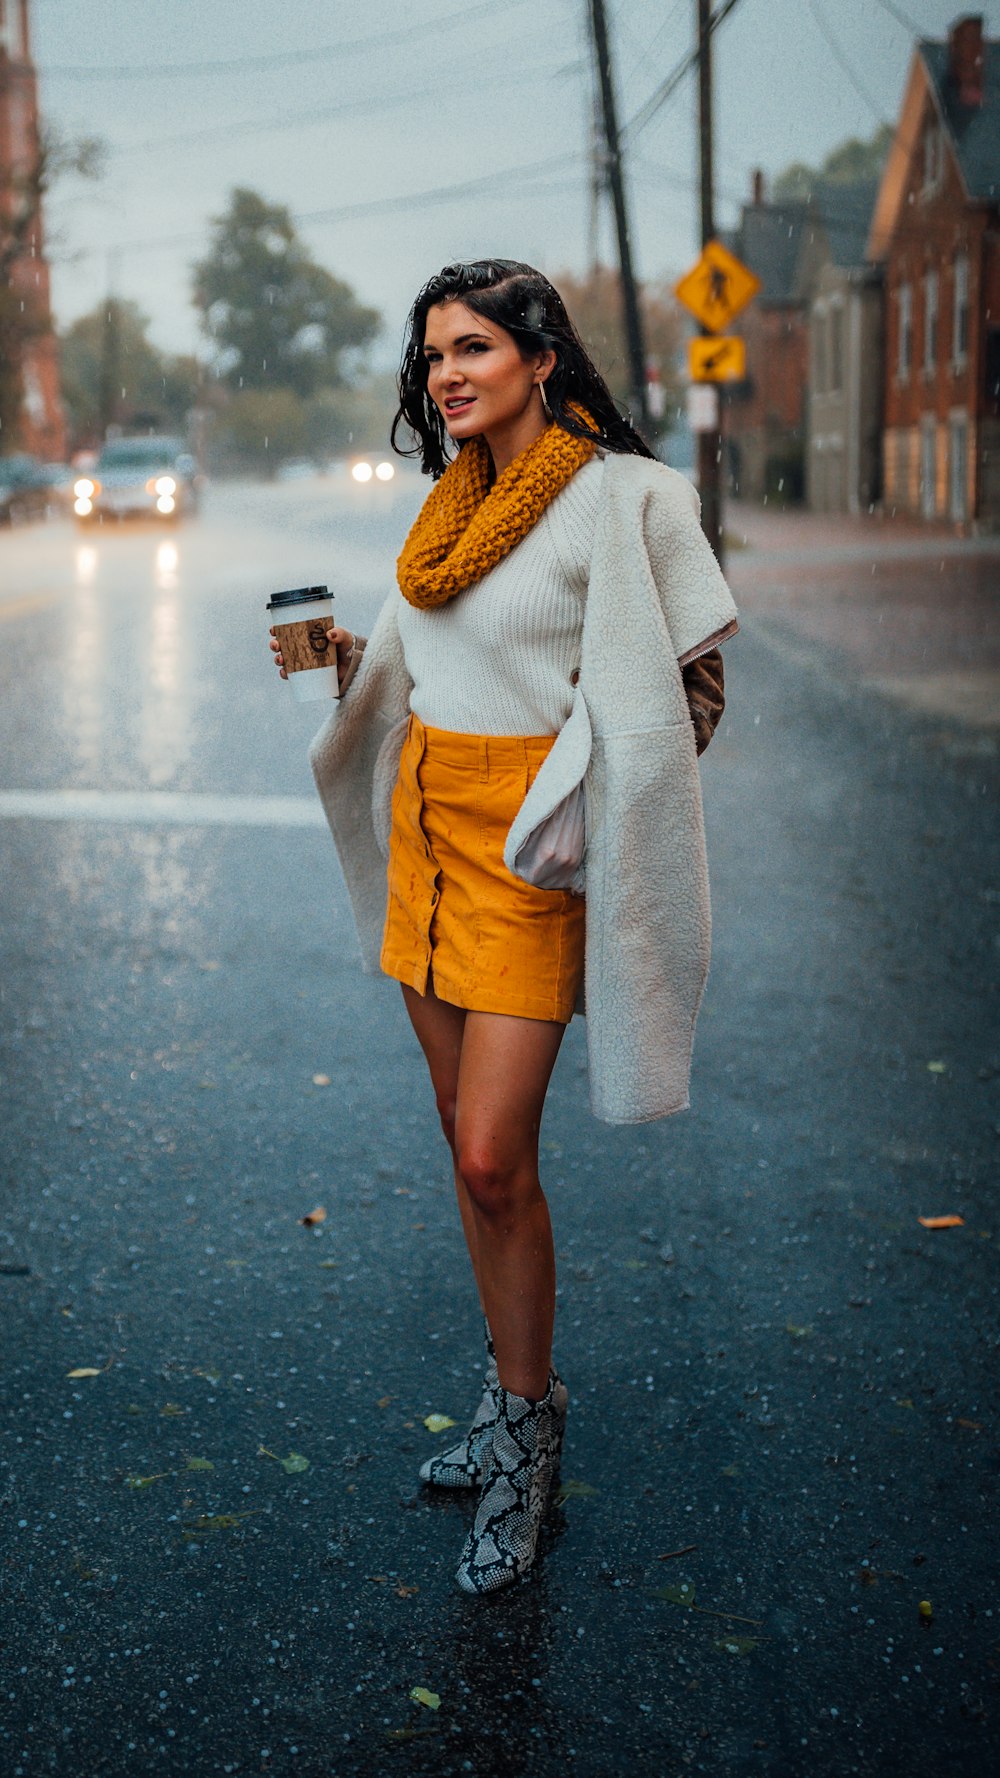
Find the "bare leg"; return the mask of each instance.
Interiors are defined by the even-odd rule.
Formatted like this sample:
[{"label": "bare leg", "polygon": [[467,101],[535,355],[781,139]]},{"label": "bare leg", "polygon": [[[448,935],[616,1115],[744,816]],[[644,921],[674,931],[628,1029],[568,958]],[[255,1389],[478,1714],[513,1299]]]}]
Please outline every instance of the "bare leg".
[{"label": "bare leg", "polygon": [[544,1099],[565,1028],[561,1024],[471,1011],[465,1015],[458,1074],[455,1137],[457,1170],[475,1229],[474,1265],[496,1350],[500,1383],[510,1392],[535,1400],[545,1395],[550,1370],[555,1290],[555,1266],[550,1217],[538,1177],[538,1139]]},{"label": "bare leg", "polygon": [[455,1156],[455,1124],[459,1071],[466,1014],[464,1010],[437,999],[431,991],[423,997],[410,987],[403,985],[402,992],[407,1011],[428,1063],[443,1131],[452,1154],[456,1194],[464,1233],[484,1315],[486,1311],[479,1271],[477,1247],[477,1226],[471,1200],[459,1173]]}]

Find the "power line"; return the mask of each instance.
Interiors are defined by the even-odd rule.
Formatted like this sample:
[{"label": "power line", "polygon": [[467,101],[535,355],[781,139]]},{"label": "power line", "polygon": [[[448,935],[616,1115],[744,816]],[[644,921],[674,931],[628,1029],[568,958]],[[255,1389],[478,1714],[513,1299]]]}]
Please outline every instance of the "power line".
[{"label": "power line", "polygon": [[256,69],[275,69],[331,60],[429,34],[432,30],[478,17],[487,13],[495,14],[500,8],[526,4],[526,0],[482,0],[477,4],[388,32],[379,33],[306,50],[278,52],[265,55],[197,62],[103,66],[45,65],[41,71],[43,76],[96,80],[183,78],[227,72],[246,72]]},{"label": "power line", "polygon": [[[656,90],[621,132],[624,139],[632,140],[652,119],[699,61],[699,51],[697,46],[684,56],[664,82]],[[709,34],[714,34],[730,15],[740,0],[724,0],[719,10],[712,15]]]},{"label": "power line", "polygon": [[816,0],[808,0],[809,9],[829,48],[856,91],[868,106],[879,122],[889,123],[882,108],[868,91],[845,54],[834,32],[825,17]]},{"label": "power line", "polygon": [[[432,86],[385,95],[368,96],[313,110],[266,120],[253,118],[134,143],[112,144],[108,150],[109,156],[116,157],[226,140],[244,134],[297,129],[361,113],[373,114],[406,106],[425,99],[439,98],[441,89],[439,81]],[[477,92],[509,88],[513,84],[522,86],[536,80],[548,80],[566,71],[566,65],[554,70],[533,68],[513,74],[509,72],[491,81],[478,81]]]},{"label": "power line", "polygon": [[[579,172],[580,156],[574,153],[495,171],[472,180],[419,192],[361,201],[309,212],[288,212],[296,225],[337,221],[382,214],[487,194],[497,195],[516,181],[542,181],[542,185],[532,185],[534,191],[544,189],[547,176],[572,171]],[[131,254],[157,248],[186,246],[204,240],[203,232],[189,232],[83,249],[67,257],[75,259],[113,251]],[[564,189],[577,181],[560,180],[559,188]]]},{"label": "power line", "polygon": [[922,38],[922,28],[891,0],[877,0],[877,3],[911,34],[915,38]]}]

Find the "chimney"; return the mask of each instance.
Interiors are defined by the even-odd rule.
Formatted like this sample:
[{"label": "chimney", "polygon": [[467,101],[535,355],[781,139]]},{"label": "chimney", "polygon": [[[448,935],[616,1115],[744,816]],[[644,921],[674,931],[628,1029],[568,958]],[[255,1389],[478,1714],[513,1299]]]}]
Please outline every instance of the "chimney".
[{"label": "chimney", "polygon": [[982,107],[984,95],[984,68],[983,15],[963,15],[950,26],[948,42],[949,76],[958,94],[959,102],[966,107]]},{"label": "chimney", "polygon": [[765,201],[765,177],[763,171],[758,168],[753,170],[751,183],[752,195],[752,202],[754,206],[761,206]]}]

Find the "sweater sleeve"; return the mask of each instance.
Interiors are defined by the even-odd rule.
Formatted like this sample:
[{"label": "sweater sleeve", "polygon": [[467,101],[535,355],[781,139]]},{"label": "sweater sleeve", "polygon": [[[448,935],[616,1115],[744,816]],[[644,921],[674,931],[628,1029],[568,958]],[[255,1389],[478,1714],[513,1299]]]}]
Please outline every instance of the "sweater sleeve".
[{"label": "sweater sleeve", "polygon": [[723,659],[720,650],[716,647],[697,657],[682,668],[682,678],[695,733],[697,753],[701,755],[710,743],[725,708]]}]

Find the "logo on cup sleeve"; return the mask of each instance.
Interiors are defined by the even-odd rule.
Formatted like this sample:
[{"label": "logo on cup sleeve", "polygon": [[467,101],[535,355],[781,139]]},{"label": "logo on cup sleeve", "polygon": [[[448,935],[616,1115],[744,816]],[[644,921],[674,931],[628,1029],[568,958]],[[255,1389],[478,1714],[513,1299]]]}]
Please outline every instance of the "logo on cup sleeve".
[{"label": "logo on cup sleeve", "polygon": [[329,640],[323,623],[318,622],[310,625],[308,632],[309,645],[313,653],[321,656],[326,654],[329,649]]}]

